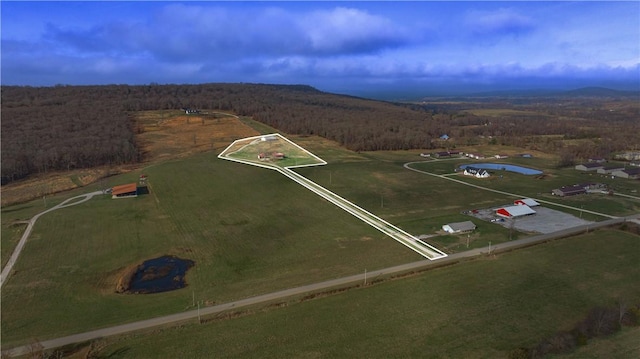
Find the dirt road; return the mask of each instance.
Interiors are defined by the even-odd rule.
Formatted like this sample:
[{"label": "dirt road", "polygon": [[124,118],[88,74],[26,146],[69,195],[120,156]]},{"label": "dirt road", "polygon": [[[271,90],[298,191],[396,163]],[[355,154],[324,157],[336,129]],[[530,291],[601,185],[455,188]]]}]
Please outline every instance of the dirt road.
[{"label": "dirt road", "polygon": [[28,225],[12,255],[0,274],[0,288],[8,278],[32,230],[37,220],[43,215],[52,211],[71,206],[80,204],[89,200],[94,196],[104,194],[104,191],[96,191],[67,199],[61,203],[49,209],[37,214],[29,220]]}]

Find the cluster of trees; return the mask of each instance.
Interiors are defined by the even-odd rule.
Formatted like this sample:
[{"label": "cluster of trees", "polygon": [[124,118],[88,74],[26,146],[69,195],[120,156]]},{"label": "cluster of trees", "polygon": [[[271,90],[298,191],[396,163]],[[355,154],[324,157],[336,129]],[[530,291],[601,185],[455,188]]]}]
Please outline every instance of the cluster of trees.
[{"label": "cluster of trees", "polygon": [[551,354],[560,354],[569,353],[579,346],[586,345],[589,339],[608,336],[617,332],[624,326],[637,326],[640,322],[640,305],[628,306],[625,302],[621,301],[614,306],[610,307],[599,307],[593,308],[583,320],[578,323],[569,331],[561,331],[552,336],[541,341],[535,346],[531,348],[518,348],[510,353],[509,358],[516,359],[543,358]]},{"label": "cluster of trees", "polygon": [[51,97],[47,90],[37,89],[14,88],[10,90],[2,88],[2,115],[1,150],[2,184],[25,177],[33,173],[44,173],[53,170],[90,167],[112,163],[117,164],[130,163],[139,160],[139,155],[132,129],[132,123],[127,114],[110,103],[98,101],[73,92],[68,94],[63,92]]},{"label": "cluster of trees", "polygon": [[[2,112],[2,184],[39,172],[113,164],[131,163],[141,160],[140,146],[136,141],[131,114],[135,111],[189,108],[229,111],[242,116],[250,116],[285,133],[320,136],[336,141],[350,150],[363,151],[447,147],[487,142],[567,154],[566,159],[604,156],[638,143],[635,136],[640,130],[640,109],[635,100],[617,102],[613,112],[604,100],[538,99],[533,100],[473,99],[424,103],[393,103],[325,93],[303,85],[227,84],[172,85],[135,85],[28,87],[3,86],[1,90]],[[479,108],[522,110],[503,116],[475,115],[468,110]],[[453,139],[445,143],[437,139],[446,133]],[[568,139],[578,141],[571,145],[565,144]]]}]

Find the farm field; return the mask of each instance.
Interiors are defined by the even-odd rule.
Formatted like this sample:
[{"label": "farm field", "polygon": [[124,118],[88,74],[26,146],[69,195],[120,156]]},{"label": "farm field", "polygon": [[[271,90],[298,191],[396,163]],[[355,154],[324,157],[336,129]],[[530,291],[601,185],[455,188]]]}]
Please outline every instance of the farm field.
[{"label": "farm field", "polygon": [[[594,306],[615,304],[616,300],[625,300],[631,303],[640,303],[640,269],[637,265],[640,253],[627,249],[637,244],[638,236],[617,230],[608,229],[488,258],[479,259],[364,288],[353,289],[340,294],[281,307],[236,314],[235,318],[214,320],[201,325],[193,324],[104,339],[101,343],[104,347],[98,354],[112,358],[138,357],[151,358],[160,356],[202,358],[211,357],[358,357],[377,358],[400,357],[424,357],[426,352],[432,357],[472,358],[505,357],[515,348],[532,346],[560,330],[568,330]],[[620,358],[637,357],[639,348],[635,343],[638,329],[627,329],[614,337],[592,341],[586,346],[579,348],[576,357],[597,357],[588,353],[607,353],[601,348],[616,348]]]},{"label": "farm field", "polygon": [[[407,249],[276,172],[217,159],[214,154],[208,153],[147,168],[151,194],[131,199],[112,200],[107,196],[45,215],[40,220],[15,268],[16,272],[2,287],[2,346],[33,337],[46,338],[93,328],[192,309],[192,296],[209,304],[218,303],[356,273],[421,259],[419,255]],[[164,254],[171,254],[196,261],[196,265],[187,275],[188,289],[147,296],[114,294],[115,285],[121,272],[127,267]],[[135,172],[122,177],[109,179],[117,183],[124,183],[137,179]]]},{"label": "farm field", "polygon": [[[419,260],[421,257],[276,172],[221,160],[211,151],[157,164],[47,199],[50,206],[74,195],[114,185],[135,181],[142,171],[149,176],[150,195],[114,201],[107,196],[45,215],[39,221],[11,277],[2,290],[2,346],[23,344],[34,338],[40,340],[192,309],[194,298],[210,305],[324,280]],[[420,157],[413,151],[357,153],[337,147],[333,142],[313,137],[291,137],[293,141],[329,162],[326,166],[295,169],[302,175],[414,235],[435,233],[445,223],[470,219],[461,211],[510,203],[514,198],[471,188],[407,170],[401,166]],[[165,254],[171,254],[197,262],[187,276],[188,288],[181,290],[152,295],[124,295],[114,293],[116,281],[128,267]],[[16,220],[27,219],[44,209],[43,200],[2,208],[2,260],[9,256],[22,227]],[[475,248],[510,240],[509,229],[480,221],[468,248]],[[449,253],[462,250],[466,237],[439,236],[430,238],[428,242]],[[538,182],[516,178],[510,183],[515,193],[530,193]],[[602,197],[602,205],[619,212],[632,211],[634,201],[622,209],[608,197]],[[447,166],[454,163],[433,162],[425,165]]]}]

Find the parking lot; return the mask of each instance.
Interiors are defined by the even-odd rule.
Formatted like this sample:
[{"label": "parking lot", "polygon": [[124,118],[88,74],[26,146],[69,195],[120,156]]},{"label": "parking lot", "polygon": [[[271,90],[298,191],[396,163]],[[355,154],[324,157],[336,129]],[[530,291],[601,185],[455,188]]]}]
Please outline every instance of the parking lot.
[{"label": "parking lot", "polygon": [[467,214],[482,220],[490,222],[496,219],[499,219],[493,223],[509,228],[513,224],[513,228],[521,232],[536,233],[551,233],[556,231],[594,222],[584,220],[570,214],[549,208],[540,206],[532,207],[536,212],[536,214],[512,219],[505,219],[501,221],[502,217],[496,215],[495,212],[499,207],[469,211]]}]

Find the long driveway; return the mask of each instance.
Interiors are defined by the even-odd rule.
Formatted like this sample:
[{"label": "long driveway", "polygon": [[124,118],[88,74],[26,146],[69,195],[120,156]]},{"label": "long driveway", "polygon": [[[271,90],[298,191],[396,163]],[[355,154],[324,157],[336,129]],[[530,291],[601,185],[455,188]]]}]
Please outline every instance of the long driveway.
[{"label": "long driveway", "polygon": [[37,214],[29,220],[27,227],[10,258],[0,274],[0,288],[8,278],[18,258],[19,257],[36,222],[42,215],[59,209],[83,203],[89,200],[94,196],[104,194],[104,191],[97,191],[70,198],[51,208]]}]

